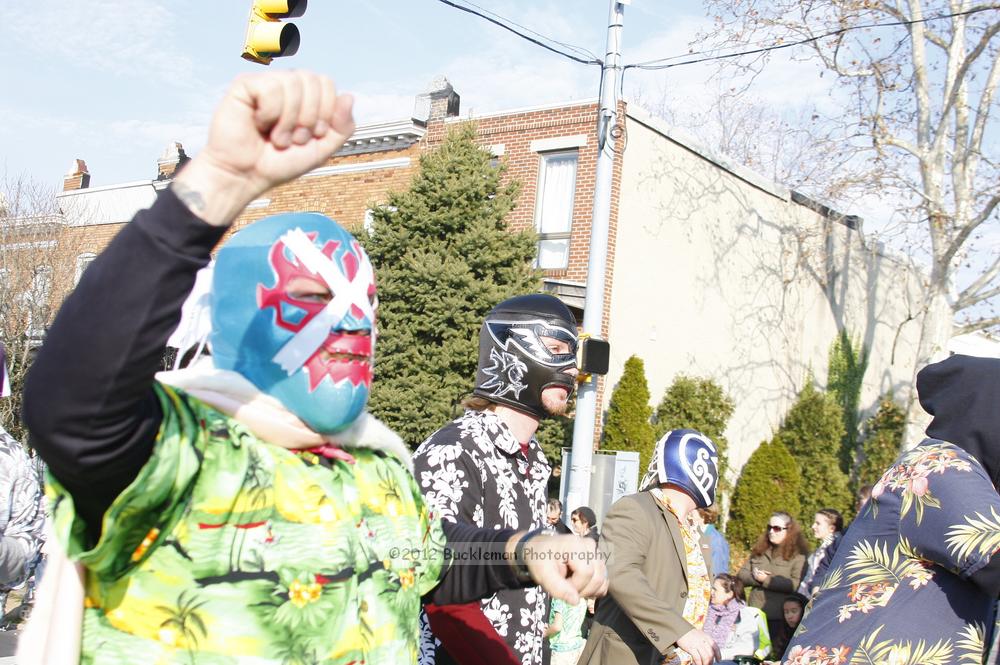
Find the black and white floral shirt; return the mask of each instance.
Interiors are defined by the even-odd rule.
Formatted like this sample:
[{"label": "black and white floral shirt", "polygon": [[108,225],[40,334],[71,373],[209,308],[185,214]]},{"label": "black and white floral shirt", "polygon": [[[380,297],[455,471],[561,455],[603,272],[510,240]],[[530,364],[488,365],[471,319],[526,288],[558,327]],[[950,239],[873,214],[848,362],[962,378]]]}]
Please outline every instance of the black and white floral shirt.
[{"label": "black and white floral shirt", "polygon": [[[448,521],[462,521],[485,527],[531,530],[545,526],[547,485],[551,470],[538,443],[532,437],[526,457],[522,452],[520,444],[507,425],[494,412],[467,410],[463,415],[436,432],[420,445],[414,456],[415,476],[428,503],[437,515]],[[526,589],[503,591],[481,601],[482,612],[519,658],[523,665],[540,665],[542,661],[543,631],[548,596],[538,586]],[[435,663],[438,643],[424,631],[428,639],[421,641],[420,665]]]}]

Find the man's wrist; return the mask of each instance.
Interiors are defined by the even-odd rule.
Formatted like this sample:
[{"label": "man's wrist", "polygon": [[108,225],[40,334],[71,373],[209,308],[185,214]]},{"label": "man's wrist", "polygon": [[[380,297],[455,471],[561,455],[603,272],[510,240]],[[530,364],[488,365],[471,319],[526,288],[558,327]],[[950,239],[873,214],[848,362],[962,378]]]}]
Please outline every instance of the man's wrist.
[{"label": "man's wrist", "polygon": [[545,534],[545,528],[540,528],[531,531],[515,534],[508,542],[507,547],[508,561],[518,580],[523,583],[530,583],[534,581],[528,565],[528,556],[524,551],[530,541]]},{"label": "man's wrist", "polygon": [[181,202],[194,214],[208,224],[215,226],[230,226],[248,204],[258,195],[249,179],[227,171],[210,163],[208,159],[199,156],[193,159],[181,169],[170,186]]}]

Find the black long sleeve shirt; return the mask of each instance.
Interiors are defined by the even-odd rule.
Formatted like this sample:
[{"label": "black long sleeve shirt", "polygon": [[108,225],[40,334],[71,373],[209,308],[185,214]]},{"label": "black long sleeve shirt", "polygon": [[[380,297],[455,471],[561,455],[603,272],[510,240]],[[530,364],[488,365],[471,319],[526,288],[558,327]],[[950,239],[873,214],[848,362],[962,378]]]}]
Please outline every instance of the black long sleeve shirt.
[{"label": "black long sleeve shirt", "polygon": [[[211,251],[227,230],[204,223],[168,189],[161,192],[153,206],[136,214],[85,272],[74,292],[64,302],[25,382],[23,415],[34,445],[52,473],[73,497],[76,510],[86,523],[91,541],[98,541],[103,514],[149,460],[163,416],[152,388],[168,337],[180,320],[182,304],[193,286],[197,271],[209,263]],[[504,588],[521,588],[509,565],[502,561],[490,564],[451,566],[427,600],[440,604],[468,602]],[[443,524],[449,548],[456,557],[480,547],[498,548],[513,534],[512,530],[479,529],[468,524]]]}]

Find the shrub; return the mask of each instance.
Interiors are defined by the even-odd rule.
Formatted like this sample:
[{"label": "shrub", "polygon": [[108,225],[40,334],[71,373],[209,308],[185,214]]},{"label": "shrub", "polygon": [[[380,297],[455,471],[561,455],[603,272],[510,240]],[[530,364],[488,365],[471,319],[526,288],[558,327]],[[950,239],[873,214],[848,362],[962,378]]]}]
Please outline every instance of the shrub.
[{"label": "shrub", "polygon": [[751,456],[744,466],[734,491],[730,509],[730,517],[726,530],[727,537],[735,549],[749,549],[760,535],[771,513],[778,511],[786,511],[793,515],[798,514],[800,481],[799,470],[795,460],[779,438],[769,442],[763,442]]},{"label": "shrub", "polygon": [[613,450],[634,451],[640,453],[640,475],[644,473],[649,463],[655,444],[654,432],[650,420],[653,411],[649,404],[650,394],[644,370],[644,362],[637,356],[632,355],[625,363],[623,374],[612,393],[604,426],[603,448]]},{"label": "shrub", "polygon": [[864,375],[868,365],[869,349],[863,345],[858,349],[858,343],[849,336],[845,329],[841,331],[831,346],[829,354],[827,389],[842,409],[844,429],[838,453],[838,460],[841,470],[849,475],[853,469],[858,439],[858,406]]},{"label": "shrub", "polygon": [[[843,411],[832,395],[817,391],[810,381],[800,393],[774,438],[783,443],[798,465],[801,481],[799,488],[799,521],[807,526],[812,523],[814,512],[825,507],[832,507],[847,515],[853,504],[847,474],[842,471],[838,462],[838,450],[844,434]],[[807,536],[812,536],[806,528]]]},{"label": "shrub", "polygon": [[689,428],[697,430],[709,437],[716,444],[719,454],[719,464],[720,478],[724,480],[728,461],[727,457],[728,443],[724,435],[729,420],[734,410],[734,403],[721,387],[710,378],[692,377],[681,374],[677,376],[668,388],[656,410],[653,438],[657,440],[670,429]]},{"label": "shrub", "polygon": [[899,454],[906,422],[904,410],[887,394],[880,399],[880,404],[876,413],[866,421],[861,463],[858,471],[855,490],[866,484],[873,485],[893,462]]}]

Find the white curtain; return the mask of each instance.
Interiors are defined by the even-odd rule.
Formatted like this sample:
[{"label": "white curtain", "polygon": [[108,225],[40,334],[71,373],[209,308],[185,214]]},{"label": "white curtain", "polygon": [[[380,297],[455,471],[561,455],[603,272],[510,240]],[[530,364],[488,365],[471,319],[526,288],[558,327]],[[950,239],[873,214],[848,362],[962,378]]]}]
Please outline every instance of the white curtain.
[{"label": "white curtain", "polygon": [[541,200],[539,210],[538,231],[543,234],[554,233],[568,233],[571,228],[577,166],[577,155],[553,155],[544,157],[544,165]]}]

